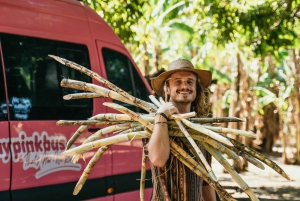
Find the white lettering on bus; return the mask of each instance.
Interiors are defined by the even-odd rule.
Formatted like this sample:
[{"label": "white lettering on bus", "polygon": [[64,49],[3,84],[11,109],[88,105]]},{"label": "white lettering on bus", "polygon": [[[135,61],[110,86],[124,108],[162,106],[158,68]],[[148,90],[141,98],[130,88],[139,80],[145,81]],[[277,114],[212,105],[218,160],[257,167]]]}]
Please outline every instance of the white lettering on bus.
[{"label": "white lettering on bus", "polygon": [[70,156],[62,156],[61,153],[65,150],[66,140],[65,136],[49,136],[45,131],[40,134],[38,132],[34,132],[31,137],[27,137],[26,133],[22,130],[19,134],[19,137],[12,138],[10,143],[8,138],[4,138],[0,139],[0,158],[3,163],[8,163],[11,159],[15,163],[19,162],[23,162],[23,169],[26,170],[30,168],[33,168],[37,170],[35,177],[38,179],[48,174],[64,170],[70,170],[77,171],[81,170],[81,164],[73,164]]}]

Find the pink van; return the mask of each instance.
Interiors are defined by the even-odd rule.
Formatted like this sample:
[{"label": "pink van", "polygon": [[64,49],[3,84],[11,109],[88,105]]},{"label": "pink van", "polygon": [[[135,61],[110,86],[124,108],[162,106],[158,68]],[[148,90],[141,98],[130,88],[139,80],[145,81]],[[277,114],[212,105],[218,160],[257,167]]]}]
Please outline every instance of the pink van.
[{"label": "pink van", "polygon": [[[77,126],[56,126],[57,120],[83,120],[100,113],[117,112],[104,106],[101,103],[113,100],[103,98],[66,101],[62,99],[63,95],[77,92],[76,90],[60,87],[60,81],[63,77],[88,82],[96,82],[85,75],[62,65],[46,55],[50,54],[62,57],[87,67],[138,98],[146,100],[151,92],[150,88],[136,66],[130,55],[118,37],[106,23],[92,10],[80,2],[72,0],[0,0],[0,126],[0,200],[41,200],[45,201],[72,200],[130,201],[139,200],[139,183],[141,163],[142,142],[138,140],[114,145],[101,158],[93,169],[87,181],[78,195],[73,195],[73,190],[87,163],[82,160],[77,164],[73,164],[70,157],[63,156],[59,153],[65,150],[66,143],[77,129]],[[91,126],[77,141],[78,146],[89,134],[98,130],[101,126]],[[146,200],[150,200],[151,192],[151,180],[146,180]],[[85,159],[89,161],[95,150],[85,154]],[[146,178],[152,178],[149,169]],[[133,110],[140,110],[132,106],[127,106]]]}]

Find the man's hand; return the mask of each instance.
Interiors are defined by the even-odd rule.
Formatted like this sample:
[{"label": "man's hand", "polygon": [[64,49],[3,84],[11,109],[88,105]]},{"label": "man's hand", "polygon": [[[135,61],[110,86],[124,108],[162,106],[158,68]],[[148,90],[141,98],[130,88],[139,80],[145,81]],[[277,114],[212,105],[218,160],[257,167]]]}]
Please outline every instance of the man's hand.
[{"label": "man's hand", "polygon": [[157,111],[157,113],[164,113],[168,118],[173,114],[179,113],[178,109],[174,106],[172,102],[167,102],[163,104],[162,104]]}]

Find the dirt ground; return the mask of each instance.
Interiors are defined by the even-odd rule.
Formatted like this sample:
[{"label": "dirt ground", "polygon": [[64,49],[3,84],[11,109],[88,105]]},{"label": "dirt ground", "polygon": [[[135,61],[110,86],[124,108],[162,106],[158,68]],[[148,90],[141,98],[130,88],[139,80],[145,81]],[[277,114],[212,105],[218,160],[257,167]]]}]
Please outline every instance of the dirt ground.
[{"label": "dirt ground", "polygon": [[[292,200],[296,200],[300,201],[300,165],[284,165],[281,156],[278,154],[265,154],[267,157],[275,162],[284,170],[291,180],[287,180],[272,169],[264,164],[265,168],[264,171],[249,163],[249,170],[246,172],[239,173],[240,175],[261,201],[267,201],[274,200],[279,201]],[[218,178],[221,185],[235,198],[240,201],[245,200],[250,200],[247,195],[241,189],[228,173],[224,173],[224,169],[217,161],[213,160],[212,166],[215,173]]]}]

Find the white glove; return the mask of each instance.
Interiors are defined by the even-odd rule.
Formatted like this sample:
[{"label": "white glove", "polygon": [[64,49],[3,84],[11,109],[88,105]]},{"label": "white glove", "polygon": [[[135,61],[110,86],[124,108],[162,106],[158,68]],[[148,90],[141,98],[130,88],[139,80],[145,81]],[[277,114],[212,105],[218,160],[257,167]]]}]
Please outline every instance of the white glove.
[{"label": "white glove", "polygon": [[177,113],[179,113],[178,109],[174,106],[172,102],[167,102],[163,104],[162,104],[158,109],[156,113],[157,114],[161,113],[165,114],[168,119],[172,114]]}]

